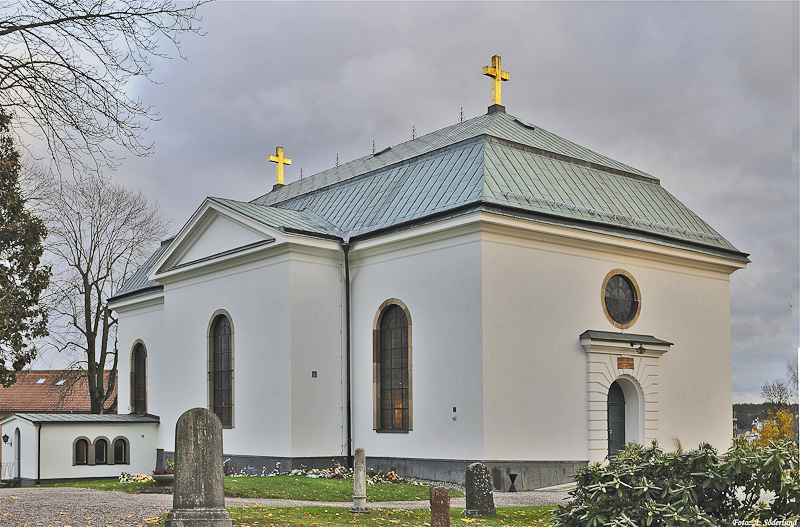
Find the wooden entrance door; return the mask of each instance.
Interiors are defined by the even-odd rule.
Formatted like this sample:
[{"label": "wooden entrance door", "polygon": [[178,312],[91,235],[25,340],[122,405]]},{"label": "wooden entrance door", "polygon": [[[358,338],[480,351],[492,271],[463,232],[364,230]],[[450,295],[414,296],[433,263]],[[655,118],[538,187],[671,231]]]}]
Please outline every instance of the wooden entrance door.
[{"label": "wooden entrance door", "polygon": [[616,453],[624,448],[625,444],[625,399],[623,391],[620,385],[615,381],[609,389],[607,408],[608,432],[608,453],[609,457],[613,457]]}]

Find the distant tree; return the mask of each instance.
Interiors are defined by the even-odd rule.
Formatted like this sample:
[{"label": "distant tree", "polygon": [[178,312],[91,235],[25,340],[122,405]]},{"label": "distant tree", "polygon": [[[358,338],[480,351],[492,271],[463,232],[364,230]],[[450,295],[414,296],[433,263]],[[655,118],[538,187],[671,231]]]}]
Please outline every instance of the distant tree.
[{"label": "distant tree", "polygon": [[787,360],[787,374],[789,382],[789,388],[793,393],[793,397],[796,401],[798,397],[798,391],[800,388],[798,385],[798,360]]},{"label": "distant tree", "polygon": [[43,251],[42,242],[47,232],[44,223],[32,215],[26,206],[26,201],[21,193],[19,179],[21,170],[20,159],[9,130],[10,121],[7,116],[0,114],[0,385],[6,387],[17,381],[14,372],[21,370],[36,358],[36,349],[32,341],[46,335],[47,312],[40,304],[40,295],[47,286],[50,278],[50,269],[41,262]]},{"label": "distant tree", "polygon": [[153,58],[167,56],[159,44],[170,43],[180,52],[179,35],[199,32],[196,8],[207,0],[194,1],[180,8],[171,0],[0,0],[0,109],[30,134],[45,141],[53,159],[79,169],[116,164],[107,139],[137,155],[146,155],[152,146],[141,141],[142,119],[154,119],[156,115],[150,106],[126,94],[125,87],[132,78],[151,78]]},{"label": "distant tree", "polygon": [[789,403],[792,396],[792,392],[788,383],[778,378],[777,380],[765,382],[761,390],[761,395],[765,401],[765,410],[774,414],[777,411],[788,408]]},{"label": "distant tree", "polygon": [[51,310],[50,341],[59,351],[70,354],[74,359],[74,364],[87,373],[92,413],[105,413],[116,408],[112,398],[117,378],[116,319],[106,301],[140,266],[167,233],[168,223],[156,204],[149,203],[141,192],[134,192],[96,174],[66,181],[51,175],[50,183],[36,201],[49,231],[45,246],[52,259],[54,274],[48,293],[48,303]]}]

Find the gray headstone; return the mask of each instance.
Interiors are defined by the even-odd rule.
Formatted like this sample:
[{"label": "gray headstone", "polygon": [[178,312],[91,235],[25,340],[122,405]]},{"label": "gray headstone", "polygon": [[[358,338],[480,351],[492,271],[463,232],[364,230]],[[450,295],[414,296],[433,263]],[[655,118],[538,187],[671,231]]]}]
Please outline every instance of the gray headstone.
[{"label": "gray headstone", "polygon": [[173,490],[173,509],[168,515],[165,527],[232,527],[232,522],[224,506],[224,480],[222,454],[222,429],[220,420],[214,413],[204,408],[194,408],[181,415],[176,424],[175,449],[175,478]]},{"label": "gray headstone", "polygon": [[354,471],[354,479],[353,508],[349,510],[352,513],[364,514],[369,512],[366,505],[366,465],[365,452],[363,448],[357,448],[355,452]]},{"label": "gray headstone", "polygon": [[479,517],[496,516],[496,511],[493,498],[491,477],[489,471],[485,465],[481,463],[474,463],[467,466],[466,477],[466,507],[463,513],[464,517]]},{"label": "gray headstone", "polygon": [[450,527],[450,492],[448,488],[444,487],[430,487],[430,498],[431,520],[430,527]]}]

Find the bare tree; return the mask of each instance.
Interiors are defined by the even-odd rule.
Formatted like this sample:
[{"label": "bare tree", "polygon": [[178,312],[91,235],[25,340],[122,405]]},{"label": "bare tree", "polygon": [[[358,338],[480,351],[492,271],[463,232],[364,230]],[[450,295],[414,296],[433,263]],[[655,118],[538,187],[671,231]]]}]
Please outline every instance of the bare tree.
[{"label": "bare tree", "polygon": [[771,382],[765,382],[761,390],[761,394],[765,401],[765,407],[768,412],[775,412],[779,410],[787,408],[792,396],[792,392],[787,382],[781,379],[778,379]]},{"label": "bare tree", "polygon": [[[106,301],[140,266],[167,233],[168,223],[156,204],[149,203],[141,192],[134,192],[114,182],[96,175],[77,177],[68,181],[51,176],[49,190],[37,197],[39,213],[49,229],[45,244],[54,271],[47,299],[50,309],[50,343],[61,352],[74,354],[75,364],[87,372],[92,413],[103,413],[114,409],[114,400],[108,402],[115,388],[118,357],[116,346],[116,320]],[[104,377],[104,370],[111,372]]]},{"label": "bare tree", "polygon": [[790,402],[798,402],[798,393],[800,390],[800,386],[798,386],[798,363],[797,358],[793,360],[787,360],[786,364],[787,370],[787,376],[788,386],[790,393]]},{"label": "bare tree", "polygon": [[152,107],[126,94],[124,89],[130,79],[138,77],[151,78],[153,58],[168,57],[160,45],[166,43],[180,53],[179,35],[199,32],[196,8],[209,0],[195,1],[180,9],[169,0],[0,0],[0,109],[29,134],[45,141],[54,162],[67,162],[74,170],[112,166],[117,163],[107,139],[137,155],[147,155],[152,145],[141,142],[142,119],[156,119]]}]

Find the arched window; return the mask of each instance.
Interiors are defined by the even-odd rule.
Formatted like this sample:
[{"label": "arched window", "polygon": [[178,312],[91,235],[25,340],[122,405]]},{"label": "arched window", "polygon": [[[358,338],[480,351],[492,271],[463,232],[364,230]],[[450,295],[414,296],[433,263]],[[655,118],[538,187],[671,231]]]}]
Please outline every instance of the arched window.
[{"label": "arched window", "polygon": [[89,443],[87,439],[80,438],[75,441],[74,446],[74,465],[87,465],[89,458]]},{"label": "arched window", "polygon": [[129,464],[129,447],[127,439],[123,437],[119,437],[114,440],[113,444],[114,460],[114,464]]},{"label": "arched window", "polygon": [[108,462],[108,440],[101,438],[97,438],[94,443],[94,465],[107,464]]},{"label": "arched window", "polygon": [[374,354],[378,376],[376,390],[376,418],[375,429],[380,430],[396,430],[407,431],[412,429],[411,410],[411,370],[410,321],[404,305],[395,298],[383,305],[376,326],[375,345],[377,353]]},{"label": "arched window", "polygon": [[134,348],[131,361],[131,401],[132,413],[137,414],[145,414],[147,411],[147,385],[146,358],[147,360],[146,349],[142,343],[138,343]]},{"label": "arched window", "polygon": [[233,427],[233,376],[232,331],[230,321],[226,315],[218,315],[214,320],[211,333],[211,355],[209,363],[210,397],[210,405],[212,410],[220,419],[223,427]]}]

